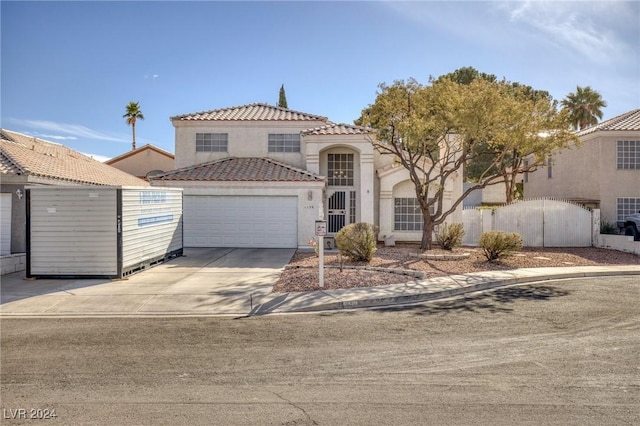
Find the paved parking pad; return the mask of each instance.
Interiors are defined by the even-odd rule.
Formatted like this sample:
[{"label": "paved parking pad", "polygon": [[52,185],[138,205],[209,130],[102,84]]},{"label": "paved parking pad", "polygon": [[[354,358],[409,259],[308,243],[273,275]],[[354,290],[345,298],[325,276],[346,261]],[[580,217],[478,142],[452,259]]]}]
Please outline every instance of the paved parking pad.
[{"label": "paved parking pad", "polygon": [[294,254],[294,249],[187,248],[183,256],[131,276],[123,280],[63,280],[23,280],[24,272],[3,276],[2,281],[0,314],[32,315],[142,314],[179,313],[246,314],[251,311],[253,299],[269,294],[284,267]]}]

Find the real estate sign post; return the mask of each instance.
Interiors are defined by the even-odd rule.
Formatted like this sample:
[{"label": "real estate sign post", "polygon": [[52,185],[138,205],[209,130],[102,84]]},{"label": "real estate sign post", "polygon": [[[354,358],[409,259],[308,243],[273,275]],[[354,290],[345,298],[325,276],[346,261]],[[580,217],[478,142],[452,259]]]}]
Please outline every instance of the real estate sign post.
[{"label": "real estate sign post", "polygon": [[321,288],[324,287],[324,237],[327,232],[327,222],[323,220],[316,220],[315,225],[315,234],[318,238],[319,250],[319,285]]}]

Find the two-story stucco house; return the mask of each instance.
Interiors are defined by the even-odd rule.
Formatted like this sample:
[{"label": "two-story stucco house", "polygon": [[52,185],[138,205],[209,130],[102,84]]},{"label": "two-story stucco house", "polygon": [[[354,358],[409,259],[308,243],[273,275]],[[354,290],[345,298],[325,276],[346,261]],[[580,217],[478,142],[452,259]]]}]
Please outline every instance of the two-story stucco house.
[{"label": "two-story stucco house", "polygon": [[[379,239],[393,235],[397,241],[419,241],[421,237],[422,219],[408,171],[395,164],[392,157],[378,154],[370,140],[376,135],[369,129],[352,125],[334,123],[325,117],[262,104],[240,106],[175,116],[171,118],[175,131],[175,160],[176,170],[151,178],[152,185],[184,188],[184,247],[306,247],[315,235],[315,221],[321,216],[326,220],[330,237],[348,223],[364,222],[379,226]],[[462,192],[462,176],[447,183],[446,202],[459,197]],[[461,210],[451,217],[450,222],[461,222]]]},{"label": "two-story stucco house", "polygon": [[576,133],[583,145],[564,150],[550,158],[545,166],[535,172],[526,174],[524,178],[524,194],[526,198],[546,196],[571,200],[589,207],[601,209],[601,219],[614,224],[633,212],[640,212],[640,109],[636,109]]}]

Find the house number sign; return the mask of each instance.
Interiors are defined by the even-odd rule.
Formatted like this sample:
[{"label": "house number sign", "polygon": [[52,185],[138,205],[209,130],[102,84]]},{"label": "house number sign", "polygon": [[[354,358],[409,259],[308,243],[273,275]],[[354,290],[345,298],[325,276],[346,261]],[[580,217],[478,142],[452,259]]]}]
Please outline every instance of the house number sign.
[{"label": "house number sign", "polygon": [[315,222],[315,235],[318,236],[326,236],[327,234],[327,221],[317,220]]}]

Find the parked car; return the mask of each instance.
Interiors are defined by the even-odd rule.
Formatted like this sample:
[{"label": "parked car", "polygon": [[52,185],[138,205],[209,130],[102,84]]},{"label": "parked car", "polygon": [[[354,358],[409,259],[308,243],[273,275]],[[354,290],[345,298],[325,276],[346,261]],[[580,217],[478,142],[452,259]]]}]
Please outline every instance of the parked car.
[{"label": "parked car", "polygon": [[626,236],[633,236],[635,241],[640,241],[640,211],[625,217],[623,222],[618,223],[619,227],[623,229]]}]

